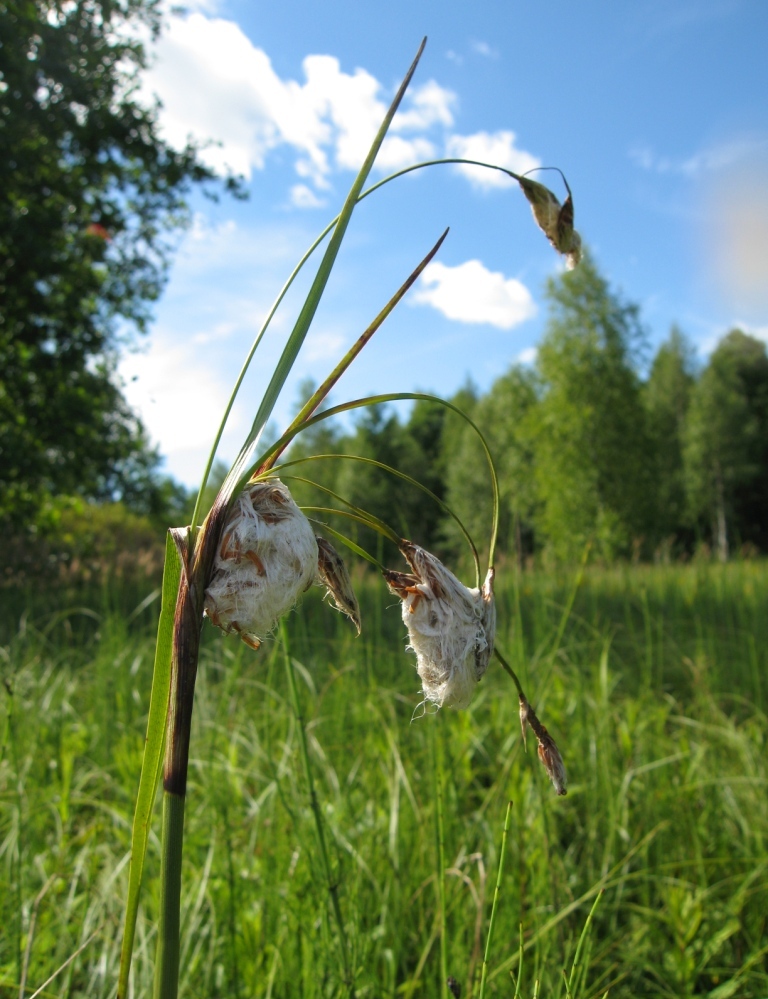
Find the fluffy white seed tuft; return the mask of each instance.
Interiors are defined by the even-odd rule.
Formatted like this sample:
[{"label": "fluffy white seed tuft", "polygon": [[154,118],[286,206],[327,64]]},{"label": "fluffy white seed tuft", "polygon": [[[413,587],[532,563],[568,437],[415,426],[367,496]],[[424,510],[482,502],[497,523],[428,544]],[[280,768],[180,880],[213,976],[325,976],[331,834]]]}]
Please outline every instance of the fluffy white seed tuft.
[{"label": "fluffy white seed tuft", "polygon": [[314,581],[318,563],[318,547],[312,527],[293,499],[288,489],[279,479],[273,479],[249,485],[237,499],[224,529],[214,565],[214,573],[205,595],[205,612],[213,624],[227,632],[236,631],[252,648],[258,648],[262,639],[274,629],[279,619],[293,607],[300,596]]},{"label": "fluffy white seed tuft", "polygon": [[432,554],[409,542],[402,542],[401,551],[413,570],[412,574],[387,571],[385,575],[389,589],[402,600],[402,618],[408,629],[410,647],[417,655],[417,671],[421,680],[425,700],[441,707],[445,705],[460,709],[469,707],[477,684],[486,671],[492,650],[495,633],[495,608],[492,589],[494,573],[490,571],[482,589],[468,588]]}]

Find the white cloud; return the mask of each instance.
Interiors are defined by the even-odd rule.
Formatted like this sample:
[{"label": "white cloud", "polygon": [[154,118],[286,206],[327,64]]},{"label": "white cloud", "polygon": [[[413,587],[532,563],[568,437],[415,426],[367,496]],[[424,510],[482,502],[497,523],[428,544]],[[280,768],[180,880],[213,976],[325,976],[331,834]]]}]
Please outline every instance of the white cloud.
[{"label": "white cloud", "polygon": [[498,57],[498,52],[486,42],[481,40],[476,40],[471,42],[471,49],[474,53],[483,57],[493,59]]},{"label": "white cloud", "polygon": [[[517,148],[515,132],[503,130],[494,133],[480,132],[468,136],[454,135],[449,137],[446,149],[447,156],[481,161],[496,164],[521,174],[540,166],[540,160],[526,151]],[[460,165],[456,168],[476,186],[483,188],[501,187],[510,182],[508,177],[501,172],[473,166]]]},{"label": "white cloud", "polygon": [[510,329],[535,315],[536,307],[529,290],[517,279],[507,278],[501,273],[488,270],[479,260],[470,260],[454,267],[437,262],[428,265],[412,295],[411,301],[432,306],[451,320],[467,323],[486,323],[501,329]]},{"label": "white cloud", "polygon": [[377,166],[385,171],[395,171],[423,160],[436,158],[437,153],[433,144],[427,139],[416,137],[407,139],[396,135],[389,135],[382,144],[377,160]]},{"label": "white cloud", "polygon": [[[262,169],[271,150],[286,145],[295,149],[297,174],[316,188],[325,189],[333,169],[359,169],[391,99],[377,79],[361,67],[344,73],[337,58],[329,55],[308,55],[302,63],[305,82],[280,78],[266,53],[252,44],[237,24],[196,11],[185,17],[173,17],[156,46],[154,64],[145,77],[143,91],[148,101],[155,93],[162,102],[161,126],[169,142],[181,147],[190,137],[202,142],[212,139],[219,144],[206,147],[201,157],[215,170],[231,169],[249,179],[253,171]],[[434,155],[433,143],[422,134],[436,127],[444,129],[452,126],[455,95],[432,80],[411,89],[394,121],[386,150],[382,150],[381,168],[392,169],[424,154]],[[313,204],[304,190],[294,189],[293,203],[305,207]]]},{"label": "white cloud", "polygon": [[[125,381],[124,395],[129,404],[138,411],[152,440],[159,444],[173,475],[184,482],[193,483],[200,478],[203,468],[201,459],[212,442],[232,387],[206,360],[205,353],[196,348],[156,334],[146,353],[127,355],[120,365],[120,375]],[[224,446],[236,451],[244,436],[245,426],[242,410],[237,404],[230,417],[224,441]]]},{"label": "white cloud", "polygon": [[534,345],[521,351],[517,358],[518,363],[525,365],[532,365],[536,362],[538,354],[538,349]]},{"label": "white cloud", "polygon": [[454,122],[453,109],[457,101],[456,94],[442,87],[435,80],[431,80],[426,83],[414,89],[410,98],[411,109],[399,110],[393,126],[398,130],[415,129],[425,129],[435,124],[440,124],[449,128]]},{"label": "white cloud", "polygon": [[702,175],[715,173],[736,165],[764,152],[768,149],[768,138],[741,138],[720,143],[699,151],[685,158],[677,158],[658,155],[650,147],[640,146],[631,149],[629,155],[631,160],[642,169],[661,174],[671,174],[694,178]]},{"label": "white cloud", "polygon": [[326,202],[318,197],[306,184],[295,184],[290,191],[290,201],[294,206],[302,208],[313,208],[322,207]]},{"label": "white cloud", "polygon": [[345,337],[340,333],[328,331],[324,332],[311,329],[308,335],[303,348],[304,360],[308,362],[325,361],[336,361],[340,359],[345,342]]}]

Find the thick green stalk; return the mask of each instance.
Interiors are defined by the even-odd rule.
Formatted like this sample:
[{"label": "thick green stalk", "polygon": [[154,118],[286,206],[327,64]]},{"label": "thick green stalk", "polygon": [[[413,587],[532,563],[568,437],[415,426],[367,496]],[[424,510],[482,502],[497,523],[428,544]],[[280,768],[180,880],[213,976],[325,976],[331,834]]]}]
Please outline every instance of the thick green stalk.
[{"label": "thick green stalk", "polygon": [[338,883],[332,872],[326,842],[324,825],[315,787],[310,760],[305,726],[299,700],[294,668],[289,649],[286,628],[281,620],[280,629],[284,652],[286,669],[292,705],[298,728],[300,754],[315,824],[319,851],[325,877],[328,887],[333,912],[339,936],[345,984],[348,986],[351,999],[355,996],[354,976],[352,971],[347,938],[339,900]]},{"label": "thick green stalk", "polygon": [[164,791],[163,800],[160,919],[158,927],[158,941],[153,999],[176,999],[178,988],[179,956],[180,952],[180,894],[185,797]]},{"label": "thick green stalk", "polygon": [[508,802],[502,837],[497,877],[493,899],[483,962],[479,995],[478,999],[484,999],[487,974],[497,906],[500,894],[507,839],[508,834],[512,802]]},{"label": "thick green stalk", "polygon": [[209,577],[222,522],[227,512],[226,507],[220,505],[215,508],[199,538],[196,550],[190,556],[186,551],[174,617],[170,691],[168,709],[163,777],[163,818],[161,868],[161,901],[153,999],[176,999],[178,988],[180,913],[180,887],[184,816],[191,727],[203,613],[204,581]]}]

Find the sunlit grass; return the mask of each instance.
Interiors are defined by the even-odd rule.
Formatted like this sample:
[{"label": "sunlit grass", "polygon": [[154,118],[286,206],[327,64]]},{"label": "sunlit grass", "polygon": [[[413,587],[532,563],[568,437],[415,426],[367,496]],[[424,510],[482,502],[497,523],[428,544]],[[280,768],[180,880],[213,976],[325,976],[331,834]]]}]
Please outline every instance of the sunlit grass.
[{"label": "sunlit grass", "polygon": [[[513,996],[519,959],[518,926],[524,925],[523,996],[562,997],[579,935],[598,890],[606,888],[581,954],[574,995],[624,997],[709,995],[712,999],[767,996],[768,820],[764,698],[768,620],[764,612],[768,565],[746,562],[722,566],[629,567],[587,571],[559,643],[556,639],[575,573],[499,574],[500,645],[562,750],[570,778],[568,797],[558,799],[535,757],[535,745],[522,747],[514,688],[500,669],[491,667],[470,709],[411,720],[419,699],[419,680],[403,647],[400,614],[378,582],[359,586],[364,631],[361,639],[312,592],[287,624],[309,750],[359,996],[440,996],[440,933],[434,755],[442,754],[447,972],[477,996],[506,806],[513,802],[502,885],[488,965],[487,995]],[[136,774],[140,768],[152,665],[156,604],[125,620],[125,593],[71,595],[71,614],[30,594],[25,619],[9,607],[3,619],[0,816],[0,994],[18,996],[22,976],[27,997],[82,947],[44,992],[48,996],[109,996],[115,993]],[[187,996],[327,996],[341,993],[340,944],[316,847],[316,834],[280,644],[272,640],[257,654],[206,627],[192,742],[183,876],[181,990]],[[133,996],[151,991],[158,900],[159,820],[151,838],[132,975]]]}]

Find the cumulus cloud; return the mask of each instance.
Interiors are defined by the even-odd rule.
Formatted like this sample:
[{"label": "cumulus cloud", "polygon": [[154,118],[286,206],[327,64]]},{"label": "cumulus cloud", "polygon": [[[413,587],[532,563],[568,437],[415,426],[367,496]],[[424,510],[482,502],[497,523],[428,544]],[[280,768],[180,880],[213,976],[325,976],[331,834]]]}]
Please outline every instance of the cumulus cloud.
[{"label": "cumulus cloud", "polygon": [[[236,23],[197,11],[184,18],[174,16],[156,46],[154,63],[143,84],[147,100],[156,94],[163,106],[160,121],[167,140],[180,147],[191,137],[202,142],[216,140],[205,148],[201,157],[215,170],[231,169],[249,179],[253,171],[262,169],[270,152],[280,145],[294,148],[296,174],[319,190],[327,187],[332,170],[359,168],[391,99],[377,79],[361,67],[344,73],[337,58],[329,55],[308,55],[301,64],[305,82],[279,77],[265,52],[254,45]],[[432,80],[409,91],[381,154],[380,166],[386,170],[434,153],[434,145],[423,133],[437,127],[445,129],[452,126],[455,95]],[[311,206],[307,184],[291,192],[294,205]]]},{"label": "cumulus cloud", "polygon": [[[173,475],[187,483],[194,483],[202,473],[202,457],[212,440],[231,390],[230,380],[211,367],[204,354],[192,343],[187,345],[176,342],[169,336],[155,335],[146,353],[127,355],[121,363],[118,371],[125,382],[124,395],[129,404],[140,414],[152,441],[160,445]],[[224,444],[235,451],[244,436],[246,423],[242,406],[237,404],[228,423]]]},{"label": "cumulus cloud", "polygon": [[[480,132],[465,136],[455,135],[449,137],[446,148],[446,156],[477,160],[502,166],[520,174],[527,172],[541,165],[541,161],[530,153],[517,147],[515,132],[503,130],[494,133]],[[456,169],[467,177],[473,185],[482,188],[491,188],[504,186],[510,182],[508,177],[500,172],[472,166],[460,165]]]},{"label": "cumulus cloud", "polygon": [[529,290],[517,279],[507,278],[500,272],[489,271],[479,260],[470,260],[453,267],[435,261],[428,265],[412,295],[411,302],[432,306],[449,319],[466,323],[485,323],[507,331],[535,315],[536,307]]}]

